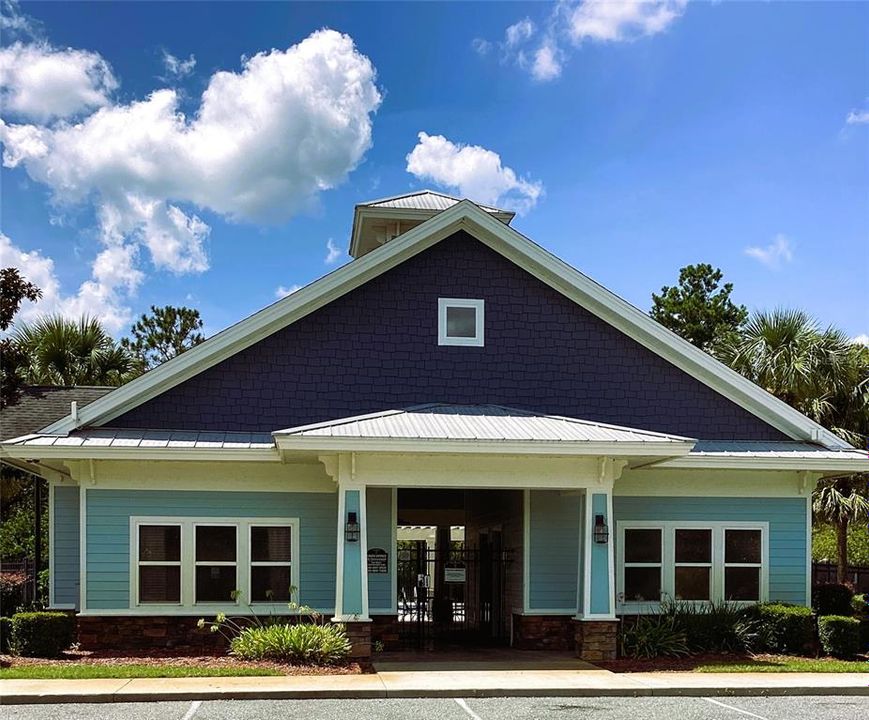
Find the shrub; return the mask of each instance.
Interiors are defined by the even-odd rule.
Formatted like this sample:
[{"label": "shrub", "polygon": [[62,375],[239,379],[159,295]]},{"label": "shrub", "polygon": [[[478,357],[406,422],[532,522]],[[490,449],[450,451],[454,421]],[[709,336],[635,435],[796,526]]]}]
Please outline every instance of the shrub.
[{"label": "shrub", "polygon": [[652,659],[660,656],[677,657],[688,655],[689,649],[686,633],[673,615],[667,614],[659,615],[642,615],[637,617],[635,622],[629,626],[623,626],[621,640],[622,654],[639,659]]},{"label": "shrub", "polygon": [[851,605],[853,594],[852,590],[846,585],[830,583],[816,586],[812,593],[812,607],[817,616],[836,615],[851,615],[852,611]]},{"label": "shrub", "polygon": [[24,601],[24,594],[28,579],[27,575],[23,572],[14,572],[4,571],[0,573],[0,607],[8,613],[16,612]]},{"label": "shrub", "polygon": [[73,616],[60,612],[22,612],[11,616],[12,630],[10,641],[10,649],[14,654],[31,657],[57,657],[72,644],[75,630],[75,621]]},{"label": "shrub", "polygon": [[332,665],[344,661],[350,653],[351,645],[348,639],[343,625],[301,623],[299,624],[278,624],[261,627],[250,627],[243,630],[230,642],[230,653],[245,660],[271,660],[296,664]]},{"label": "shrub", "polygon": [[869,594],[855,594],[852,598],[851,603],[852,613],[857,616],[869,616]]},{"label": "shrub", "polygon": [[11,618],[5,617],[0,617],[0,654],[4,654],[8,652],[9,648],[9,643],[11,632]]},{"label": "shrub", "polygon": [[745,609],[744,614],[756,621],[758,632],[754,649],[781,653],[806,654],[811,652],[814,644],[814,626],[811,608],[783,603],[763,603]]},{"label": "shrub", "polygon": [[685,632],[688,647],[693,651],[708,652],[731,652],[749,650],[754,646],[757,633],[756,621],[745,616],[742,609],[735,605],[723,602],[713,603],[696,603],[684,601],[674,601],[665,598],[661,604],[661,612],[665,615],[672,617],[676,626]]},{"label": "shrub", "polygon": [[828,615],[818,618],[818,630],[820,642],[824,652],[838,658],[849,659],[860,651],[859,620],[851,617],[836,615]]},{"label": "shrub", "polygon": [[869,653],[869,616],[859,619],[859,638],[860,652]]}]

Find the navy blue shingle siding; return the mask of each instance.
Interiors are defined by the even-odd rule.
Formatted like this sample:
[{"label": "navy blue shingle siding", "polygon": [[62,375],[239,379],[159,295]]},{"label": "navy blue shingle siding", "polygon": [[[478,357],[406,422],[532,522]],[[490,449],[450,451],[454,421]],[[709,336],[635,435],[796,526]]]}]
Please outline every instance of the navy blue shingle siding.
[{"label": "navy blue shingle siding", "polygon": [[[110,422],[113,427],[230,431],[269,431],[420,403],[498,404],[705,439],[784,439],[780,432],[626,336],[464,232],[459,232],[300,320]],[[485,299],[485,347],[442,347],[437,344],[438,297],[477,298]]]}]

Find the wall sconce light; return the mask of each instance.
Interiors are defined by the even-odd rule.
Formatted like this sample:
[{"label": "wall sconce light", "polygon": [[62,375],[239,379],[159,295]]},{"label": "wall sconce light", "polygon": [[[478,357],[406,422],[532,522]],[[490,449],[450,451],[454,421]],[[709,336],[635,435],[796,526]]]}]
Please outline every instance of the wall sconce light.
[{"label": "wall sconce light", "polygon": [[593,539],[595,543],[601,544],[605,544],[608,542],[609,534],[609,530],[603,514],[597,514],[595,517],[595,521],[593,531]]},{"label": "wall sconce light", "polygon": [[360,537],[360,527],[356,512],[352,511],[347,513],[347,521],[345,527],[345,540],[348,542],[358,542]]}]

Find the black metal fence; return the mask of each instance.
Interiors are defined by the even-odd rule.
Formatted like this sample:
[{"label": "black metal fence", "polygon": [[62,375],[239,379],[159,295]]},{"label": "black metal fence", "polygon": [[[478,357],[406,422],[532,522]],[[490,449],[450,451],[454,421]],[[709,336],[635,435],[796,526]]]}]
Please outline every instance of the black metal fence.
[{"label": "black metal fence", "polygon": [[[854,586],[855,592],[862,593],[869,593],[869,567],[865,566],[849,566],[846,575],[846,582]],[[837,583],[837,567],[835,563],[827,563],[815,562],[812,566],[812,578],[813,586],[828,583]]]}]

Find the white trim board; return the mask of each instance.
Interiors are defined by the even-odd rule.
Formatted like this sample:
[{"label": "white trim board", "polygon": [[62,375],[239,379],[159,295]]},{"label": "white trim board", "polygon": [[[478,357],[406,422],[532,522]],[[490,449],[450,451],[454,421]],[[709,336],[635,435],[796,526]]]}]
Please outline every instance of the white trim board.
[{"label": "white trim board", "polygon": [[830,447],[849,447],[840,438],[651,319],[648,315],[562,261],[469,201],[463,200],[393,240],[225,330],[206,341],[81,409],[76,420],[69,415],[44,429],[45,433],[66,434],[77,427],[105,423],[279,330],[428,248],[457,231],[464,230],[609,324],[793,439],[821,442]]}]

